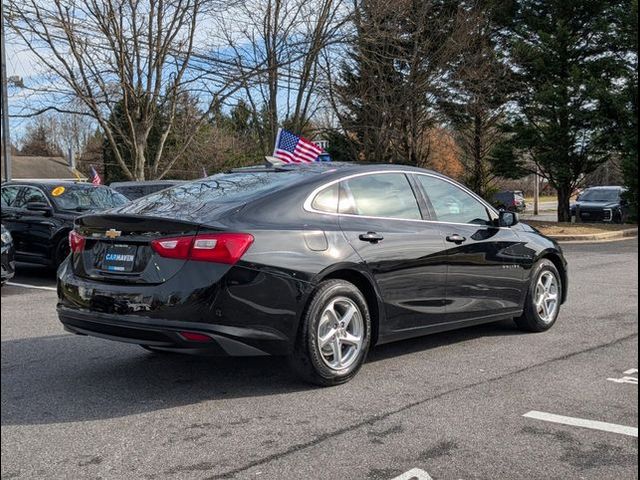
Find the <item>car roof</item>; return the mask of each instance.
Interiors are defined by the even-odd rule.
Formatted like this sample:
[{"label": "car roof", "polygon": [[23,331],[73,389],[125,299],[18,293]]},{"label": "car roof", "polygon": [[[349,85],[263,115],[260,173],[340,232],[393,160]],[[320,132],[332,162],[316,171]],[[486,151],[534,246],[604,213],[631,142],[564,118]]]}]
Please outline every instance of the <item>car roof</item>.
[{"label": "car roof", "polygon": [[584,189],[586,190],[625,190],[626,188],[622,186],[592,186],[594,187],[588,187]]},{"label": "car roof", "polygon": [[[74,181],[66,180],[59,181],[53,180],[35,180],[21,181],[20,179],[17,179],[6,182],[2,182],[2,186],[8,186],[12,185],[23,186],[63,186],[67,187],[74,186],[81,186],[94,187],[96,186],[89,182]],[[107,186],[105,185],[98,185],[101,186]]]},{"label": "car roof", "polygon": [[437,172],[413,166],[399,164],[347,162],[312,162],[314,163],[296,164],[268,165],[259,165],[236,168],[227,171],[223,173],[260,172],[297,172],[306,173],[310,176],[331,173],[347,174],[356,173],[362,173],[387,170],[394,171],[419,172],[442,176]]},{"label": "car roof", "polygon": [[151,186],[158,185],[173,185],[188,182],[185,180],[176,180],[165,179],[161,180],[135,181],[129,181],[113,182],[108,185],[111,187],[116,187],[139,186],[143,186],[147,185]]}]

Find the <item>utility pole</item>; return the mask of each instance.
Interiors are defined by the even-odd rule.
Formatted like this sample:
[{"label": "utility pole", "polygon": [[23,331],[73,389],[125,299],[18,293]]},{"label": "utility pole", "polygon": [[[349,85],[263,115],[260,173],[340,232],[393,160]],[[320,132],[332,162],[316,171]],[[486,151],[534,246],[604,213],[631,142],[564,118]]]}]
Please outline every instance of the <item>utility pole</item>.
[{"label": "utility pole", "polygon": [[536,171],[533,176],[534,178],[534,215],[539,215],[539,188],[540,184],[539,173],[539,168],[540,167],[536,166]]},{"label": "utility pole", "polygon": [[9,181],[12,177],[11,166],[12,168],[11,155],[11,144],[9,132],[8,92],[7,83],[6,63],[5,42],[5,34],[4,13],[3,2],[0,0],[0,23],[1,31],[0,38],[1,60],[1,88],[2,132],[2,149],[5,171],[5,180]]}]

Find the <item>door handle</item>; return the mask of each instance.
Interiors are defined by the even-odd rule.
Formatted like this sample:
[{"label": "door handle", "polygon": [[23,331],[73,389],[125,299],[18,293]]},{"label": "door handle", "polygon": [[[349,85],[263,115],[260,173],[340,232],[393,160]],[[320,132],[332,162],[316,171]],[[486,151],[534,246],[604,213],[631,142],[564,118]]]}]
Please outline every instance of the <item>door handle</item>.
[{"label": "door handle", "polygon": [[363,241],[369,242],[374,244],[384,239],[384,237],[376,232],[366,232],[368,233],[361,234],[359,235],[359,239]]},{"label": "door handle", "polygon": [[464,237],[458,234],[452,234],[454,235],[447,236],[446,239],[449,242],[453,243],[458,244],[458,245],[463,243],[466,241],[466,237]]}]

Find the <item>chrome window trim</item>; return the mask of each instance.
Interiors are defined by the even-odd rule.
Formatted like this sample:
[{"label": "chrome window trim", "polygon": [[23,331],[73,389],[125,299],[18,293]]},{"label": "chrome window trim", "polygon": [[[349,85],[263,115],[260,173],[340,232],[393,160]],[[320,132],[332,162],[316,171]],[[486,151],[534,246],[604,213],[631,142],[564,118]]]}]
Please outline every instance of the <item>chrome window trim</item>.
[{"label": "chrome window trim", "polygon": [[493,227],[490,225],[482,225],[471,223],[460,223],[439,221],[435,220],[413,219],[406,219],[391,217],[382,217],[340,213],[336,212],[326,212],[312,208],[312,203],[315,197],[320,191],[333,185],[352,178],[368,175],[398,173],[405,175],[421,175],[439,179],[448,183],[468,194],[497,216],[498,212],[480,197],[470,190],[454,181],[444,177],[426,172],[420,172],[400,170],[382,170],[376,171],[363,172],[350,175],[328,182],[314,189],[307,197],[303,205],[304,210],[310,213],[335,216],[384,220],[389,220],[409,222],[417,222],[434,224],[459,225],[478,227],[489,227],[503,229],[508,229],[511,227]]}]

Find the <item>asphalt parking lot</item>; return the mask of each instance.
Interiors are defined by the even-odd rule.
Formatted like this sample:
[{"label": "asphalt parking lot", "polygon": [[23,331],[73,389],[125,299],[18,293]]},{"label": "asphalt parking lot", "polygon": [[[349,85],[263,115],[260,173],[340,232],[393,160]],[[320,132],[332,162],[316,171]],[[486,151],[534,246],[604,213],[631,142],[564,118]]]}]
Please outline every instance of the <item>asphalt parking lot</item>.
[{"label": "asphalt parking lot", "polygon": [[22,268],[14,282],[41,288],[8,285],[2,289],[2,478],[116,478],[361,479],[376,480],[407,479],[637,479],[638,374],[638,243],[636,239],[600,244],[574,244],[564,246],[571,270],[570,296],[554,329],[544,334],[522,334],[509,322],[472,328],[374,348],[361,373],[349,384],[329,389],[312,388],[295,380],[281,358],[229,359],[150,354],[137,346],[66,334],[56,319],[53,275],[35,267]]}]

